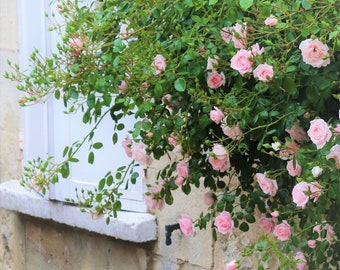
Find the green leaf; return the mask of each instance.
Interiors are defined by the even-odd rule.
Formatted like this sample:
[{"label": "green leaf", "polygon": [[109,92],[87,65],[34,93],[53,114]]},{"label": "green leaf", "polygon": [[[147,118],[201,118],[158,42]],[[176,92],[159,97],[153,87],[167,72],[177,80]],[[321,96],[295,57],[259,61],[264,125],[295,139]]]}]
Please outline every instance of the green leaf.
[{"label": "green leaf", "polygon": [[252,6],[253,4],[253,0],[240,0],[240,5],[241,9],[246,10]]},{"label": "green leaf", "polygon": [[186,87],[186,81],[182,78],[178,78],[175,82],[175,89],[180,92],[181,92],[185,91]]},{"label": "green leaf", "polygon": [[93,164],[94,162],[94,154],[91,150],[91,152],[89,152],[88,157],[88,163]]},{"label": "green leaf", "polygon": [[209,0],[209,5],[213,5],[217,3],[219,1],[217,0]]},{"label": "green leaf", "polygon": [[156,84],[154,90],[155,96],[159,97],[162,96],[163,90],[161,84]]},{"label": "green leaf", "polygon": [[106,181],[104,177],[103,179],[100,180],[98,186],[99,191],[103,190],[105,186]]},{"label": "green leaf", "polygon": [[244,232],[247,232],[249,229],[249,225],[245,222],[244,222],[240,224],[239,229]]},{"label": "green leaf", "polygon": [[99,149],[103,147],[103,143],[99,142],[97,142],[93,144],[93,148],[95,149]]},{"label": "green leaf", "polygon": [[114,133],[112,137],[112,141],[114,145],[115,144],[118,142],[118,137],[117,133]]}]

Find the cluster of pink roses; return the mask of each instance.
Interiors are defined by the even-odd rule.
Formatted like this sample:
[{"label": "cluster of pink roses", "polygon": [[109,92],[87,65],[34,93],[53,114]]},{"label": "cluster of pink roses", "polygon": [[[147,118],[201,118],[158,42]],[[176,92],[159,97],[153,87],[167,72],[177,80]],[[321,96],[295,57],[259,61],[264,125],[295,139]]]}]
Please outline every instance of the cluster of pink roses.
[{"label": "cluster of pink roses", "polygon": [[149,165],[152,161],[152,158],[147,154],[145,144],[141,142],[133,142],[131,138],[127,137],[121,144],[124,150],[128,157],[130,157],[140,164],[140,165],[145,166]]}]

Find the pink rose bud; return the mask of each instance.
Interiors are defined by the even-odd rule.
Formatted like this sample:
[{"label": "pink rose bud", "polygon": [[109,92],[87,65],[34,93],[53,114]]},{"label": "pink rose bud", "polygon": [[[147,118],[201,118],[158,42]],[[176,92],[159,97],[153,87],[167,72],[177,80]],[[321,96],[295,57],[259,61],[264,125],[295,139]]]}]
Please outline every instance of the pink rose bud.
[{"label": "pink rose bud", "polygon": [[204,195],[204,203],[208,206],[210,206],[214,204],[215,202],[214,193],[210,191],[208,193],[207,191]]},{"label": "pink rose bud", "polygon": [[180,176],[176,178],[174,182],[176,186],[182,186],[184,183],[185,179],[182,177]]},{"label": "pink rose bud", "polygon": [[166,67],[166,64],[165,59],[161,54],[160,56],[159,54],[155,56],[152,66],[155,67],[155,75],[159,75],[161,72],[165,71]]},{"label": "pink rose bud", "polygon": [[272,213],[271,211],[271,216],[274,217],[278,217],[279,216],[279,212],[277,211],[273,211]]},{"label": "pink rose bud", "polygon": [[237,270],[238,268],[238,266],[235,260],[234,260],[230,262],[226,265],[226,269],[224,270]]},{"label": "pink rose bud", "polygon": [[309,247],[311,248],[315,248],[316,246],[316,240],[308,240],[308,242],[307,242]]},{"label": "pink rose bud", "polygon": [[220,233],[225,234],[230,233],[232,230],[234,226],[234,222],[229,212],[225,211],[222,211],[215,219],[214,224],[217,228]]},{"label": "pink rose bud", "polygon": [[309,39],[302,41],[299,46],[300,51],[301,49],[302,58],[305,63],[313,66],[314,67],[318,68],[327,66],[330,62],[330,56],[328,52],[329,49],[327,45],[324,44],[317,39]]},{"label": "pink rose bud", "polygon": [[180,229],[182,232],[184,234],[188,236],[190,235],[194,236],[195,234],[195,230],[194,225],[189,215],[185,214],[182,214],[182,218],[179,221]]},{"label": "pink rose bud", "polygon": [[272,26],[276,26],[278,23],[277,17],[276,19],[275,16],[271,15],[267,18],[266,18],[265,22],[264,20],[265,25],[272,27]]}]

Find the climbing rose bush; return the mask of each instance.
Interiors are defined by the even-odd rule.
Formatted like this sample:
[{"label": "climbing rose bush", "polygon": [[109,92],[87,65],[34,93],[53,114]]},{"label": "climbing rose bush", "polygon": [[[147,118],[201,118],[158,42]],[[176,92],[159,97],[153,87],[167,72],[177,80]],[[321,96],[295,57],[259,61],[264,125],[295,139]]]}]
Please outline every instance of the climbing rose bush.
[{"label": "climbing rose bush", "polygon": [[[258,269],[263,269],[270,257],[276,256],[280,269],[334,269],[339,261],[339,214],[340,188],[339,178],[340,156],[339,116],[340,38],[339,15],[340,5],[336,0],[314,1],[282,0],[278,1],[242,0],[235,1],[225,0],[124,1],[104,0],[80,5],[80,1],[52,1],[57,13],[64,21],[50,27],[63,33],[55,54],[44,58],[35,50],[31,57],[31,72],[23,72],[18,65],[12,64],[13,72],[4,76],[18,82],[18,89],[25,95],[18,101],[22,106],[43,102],[52,97],[63,101],[68,112],[79,111],[83,113],[82,122],[96,127],[104,116],[111,116],[113,128],[112,143],[118,144],[118,131],[125,130],[124,117],[128,115],[137,118],[133,130],[126,130],[126,139],[121,145],[132,162],[117,173],[108,173],[99,182],[98,189],[79,203],[83,206],[94,205],[90,211],[114,217],[121,206],[118,187],[127,181],[134,183],[139,179],[134,167],[141,166],[146,171],[153,161],[169,155],[170,159],[159,171],[155,183],[148,184],[145,200],[151,211],[159,211],[173,203],[173,192],[183,192],[189,196],[202,186],[207,189],[204,199],[206,207],[199,216],[193,217],[183,214],[179,221],[181,231],[186,235],[192,235],[210,226],[215,239],[238,230],[246,232],[252,227],[260,231],[258,242],[247,246],[242,254],[247,257],[259,251]],[[23,183],[45,191],[49,184],[69,175],[69,164],[77,162],[76,153],[82,142],[65,147],[63,163],[54,164],[51,157],[45,161],[40,158],[29,163],[24,172]],[[242,267],[241,256],[226,265],[226,270]],[[92,141],[94,128],[84,140],[90,142],[94,150],[106,146]],[[88,158],[89,163],[93,162],[95,151],[90,150]]]}]

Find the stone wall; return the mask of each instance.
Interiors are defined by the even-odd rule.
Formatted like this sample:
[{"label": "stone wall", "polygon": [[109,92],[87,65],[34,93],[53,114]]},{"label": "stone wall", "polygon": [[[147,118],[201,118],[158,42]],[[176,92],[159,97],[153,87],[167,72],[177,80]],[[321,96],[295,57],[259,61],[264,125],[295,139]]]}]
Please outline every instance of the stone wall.
[{"label": "stone wall", "polygon": [[[175,196],[175,203],[171,206],[166,206],[162,212],[156,213],[158,225],[158,240],[142,244],[123,241],[48,221],[23,215],[0,208],[0,270],[26,270],[47,269],[51,270],[94,269],[103,270],[108,269],[147,270],[194,270],[223,269],[226,262],[238,256],[243,246],[249,243],[249,237],[236,231],[234,235],[223,237],[216,244],[213,240],[211,230],[198,231],[196,237],[186,237],[176,230],[172,234],[172,245],[166,247],[164,226],[177,222],[183,212],[195,217],[199,215],[203,205],[203,199],[204,189],[189,197],[179,192]],[[2,75],[8,69],[7,58],[16,63],[18,59],[17,0],[0,0],[0,143],[0,183],[12,179],[20,179],[21,171],[20,128],[20,109],[17,103],[18,95],[14,84],[4,79]],[[155,177],[157,170],[157,163],[148,172],[148,177],[151,181]],[[249,267],[244,269],[252,269],[252,265],[249,261]]]}]

